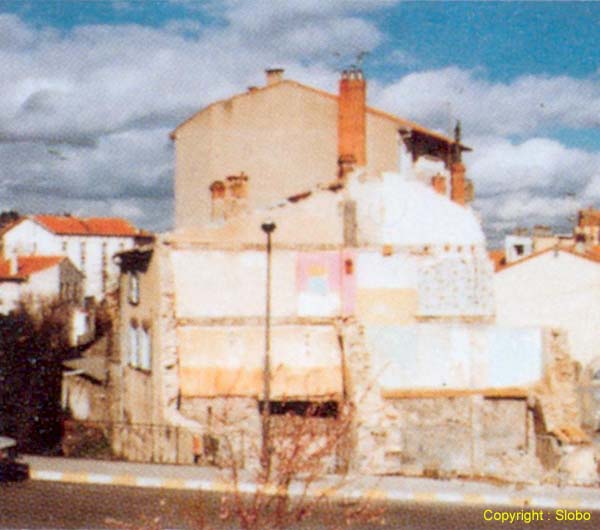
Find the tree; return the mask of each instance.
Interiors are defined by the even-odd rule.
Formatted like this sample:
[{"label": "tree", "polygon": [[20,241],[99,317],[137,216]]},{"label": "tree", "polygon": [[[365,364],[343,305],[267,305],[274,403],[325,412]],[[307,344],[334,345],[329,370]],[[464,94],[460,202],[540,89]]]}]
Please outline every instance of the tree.
[{"label": "tree", "polygon": [[52,451],[59,446],[61,433],[60,422],[61,362],[68,348],[67,335],[67,313],[64,306],[51,299],[35,305],[22,302],[19,308],[8,315],[0,315],[0,433],[14,437],[22,450],[38,453]]},{"label": "tree", "polygon": [[21,215],[17,211],[13,210],[7,210],[0,212],[0,228],[11,223],[20,219]]}]

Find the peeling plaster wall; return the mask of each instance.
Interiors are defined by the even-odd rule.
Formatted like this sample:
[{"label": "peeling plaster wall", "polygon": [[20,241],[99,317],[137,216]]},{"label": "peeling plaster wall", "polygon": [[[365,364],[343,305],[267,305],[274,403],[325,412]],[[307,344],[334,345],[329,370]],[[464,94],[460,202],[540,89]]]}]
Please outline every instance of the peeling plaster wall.
[{"label": "peeling plaster wall", "polygon": [[429,323],[406,326],[366,326],[365,331],[366,346],[373,356],[374,375],[383,391],[415,389],[479,389],[511,387],[530,387],[543,378],[544,370],[544,349],[541,330],[534,328],[501,328],[494,326]]},{"label": "peeling plaster wall", "polygon": [[[529,472],[534,465],[531,416],[521,390],[518,398],[484,399],[481,395],[408,399],[395,394],[408,390],[459,390],[474,393],[509,387],[526,387],[540,380],[543,372],[543,343],[539,332],[483,325],[493,317],[492,267],[486,253],[483,234],[473,213],[417,183],[391,175],[379,180],[351,181],[343,193],[324,192],[275,210],[272,262],[272,322],[273,398],[314,401],[347,397],[355,409],[348,441],[348,457],[352,470],[371,473],[402,472],[453,474],[518,474],[510,466]],[[219,227],[165,236],[157,242],[151,266],[144,280],[156,286],[148,302],[155,308],[153,341],[160,355],[153,365],[153,421],[171,425],[175,433],[155,441],[154,454],[164,461],[193,461],[215,463],[226,456],[229,442],[246,460],[260,443],[260,417],[257,404],[262,392],[267,255],[257,213]],[[320,216],[317,224],[308,223],[312,212]]]},{"label": "peeling plaster wall", "polygon": [[[179,326],[177,331],[181,396],[203,396],[207,397],[224,396],[262,396],[263,390],[265,345],[265,326],[242,325],[214,326]],[[271,328],[271,398],[280,400],[289,399],[324,398],[330,396],[342,396],[341,360],[337,336],[332,326],[289,326],[276,325]]]}]

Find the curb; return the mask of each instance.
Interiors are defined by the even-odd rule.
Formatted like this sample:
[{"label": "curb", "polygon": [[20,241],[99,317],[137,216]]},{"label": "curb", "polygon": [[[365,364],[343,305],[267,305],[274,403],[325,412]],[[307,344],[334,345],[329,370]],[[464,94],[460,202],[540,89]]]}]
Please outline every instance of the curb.
[{"label": "curb", "polygon": [[[519,496],[511,493],[474,494],[443,491],[423,491],[410,489],[398,490],[368,489],[338,489],[330,488],[328,489],[314,489],[308,493],[313,497],[321,496],[332,499],[345,500],[400,501],[404,502],[456,504],[476,506],[484,506],[496,505],[517,508],[534,508],[600,510],[600,495],[595,499],[553,496],[544,494]],[[86,484],[90,484],[186,490],[209,491],[219,493],[231,493],[235,492],[252,493],[256,491],[256,484],[249,482],[240,482],[237,488],[221,480],[161,478],[129,475],[116,475],[80,472],[63,472],[31,469],[30,474],[31,480]],[[293,484],[289,490],[291,495],[302,493],[302,488],[295,488]],[[276,493],[275,487],[265,490],[270,494]]]}]

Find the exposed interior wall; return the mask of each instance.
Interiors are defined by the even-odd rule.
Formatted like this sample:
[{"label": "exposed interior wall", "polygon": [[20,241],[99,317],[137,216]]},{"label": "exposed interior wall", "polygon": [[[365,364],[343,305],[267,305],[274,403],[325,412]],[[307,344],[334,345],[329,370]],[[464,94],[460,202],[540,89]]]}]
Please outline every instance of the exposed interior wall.
[{"label": "exposed interior wall", "polygon": [[[231,324],[226,326],[219,325],[207,326],[180,326],[177,330],[180,388],[182,396],[244,396],[251,397],[262,396],[264,379],[265,325],[239,325]],[[276,325],[271,327],[271,398],[276,400],[318,398],[342,395],[341,363],[337,336],[332,326],[288,325]]]},{"label": "exposed interior wall", "polygon": [[[461,397],[432,397],[382,398],[385,383],[397,385],[396,377],[403,375],[403,367],[383,368],[375,362],[376,354],[368,346],[368,328],[352,321],[346,321],[340,325],[346,369],[345,379],[348,398],[354,404],[355,416],[351,444],[351,466],[355,471],[369,473],[382,473],[427,474],[444,476],[461,475],[490,475],[508,478],[522,479],[539,476],[539,467],[535,454],[535,438],[532,415],[525,398],[503,398],[487,399],[477,394]],[[419,373],[427,373],[431,368],[422,366]],[[444,357],[441,350],[437,355]]]}]

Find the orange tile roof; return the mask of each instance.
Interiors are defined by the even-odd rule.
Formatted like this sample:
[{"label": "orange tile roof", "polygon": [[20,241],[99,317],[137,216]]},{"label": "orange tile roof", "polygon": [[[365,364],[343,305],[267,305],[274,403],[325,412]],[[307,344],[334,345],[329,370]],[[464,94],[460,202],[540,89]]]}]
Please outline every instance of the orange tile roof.
[{"label": "orange tile roof", "polygon": [[581,258],[598,263],[600,263],[600,253],[596,250],[598,247],[581,251],[576,250],[575,247],[561,248],[555,248],[551,247],[540,251],[535,252],[515,261],[503,265],[496,269],[496,272],[500,272],[518,265],[550,252],[563,252]]},{"label": "orange tile roof", "polygon": [[591,226],[596,226],[600,225],[600,211],[592,208],[584,209],[578,212],[578,227]]},{"label": "orange tile roof", "polygon": [[30,275],[52,267],[57,265],[67,258],[64,256],[17,256],[17,273],[11,273],[10,260],[0,260],[0,280],[26,280]]},{"label": "orange tile roof", "polygon": [[88,218],[83,220],[87,226],[90,233],[97,235],[133,236],[138,234],[139,230],[137,229],[126,220],[121,218]]},{"label": "orange tile roof", "polygon": [[52,267],[58,265],[62,260],[68,259],[63,256],[45,256],[18,256],[18,271],[17,275],[20,276],[27,277],[32,274]]},{"label": "orange tile roof", "polygon": [[139,234],[139,230],[126,220],[121,218],[80,218],[72,216],[40,215],[34,215],[33,219],[54,233],[64,235],[87,235],[91,236],[95,235],[106,236],[135,236]]},{"label": "orange tile roof", "polygon": [[10,271],[10,264],[8,260],[0,260],[0,278],[5,279],[5,278],[9,278],[11,276]]}]

